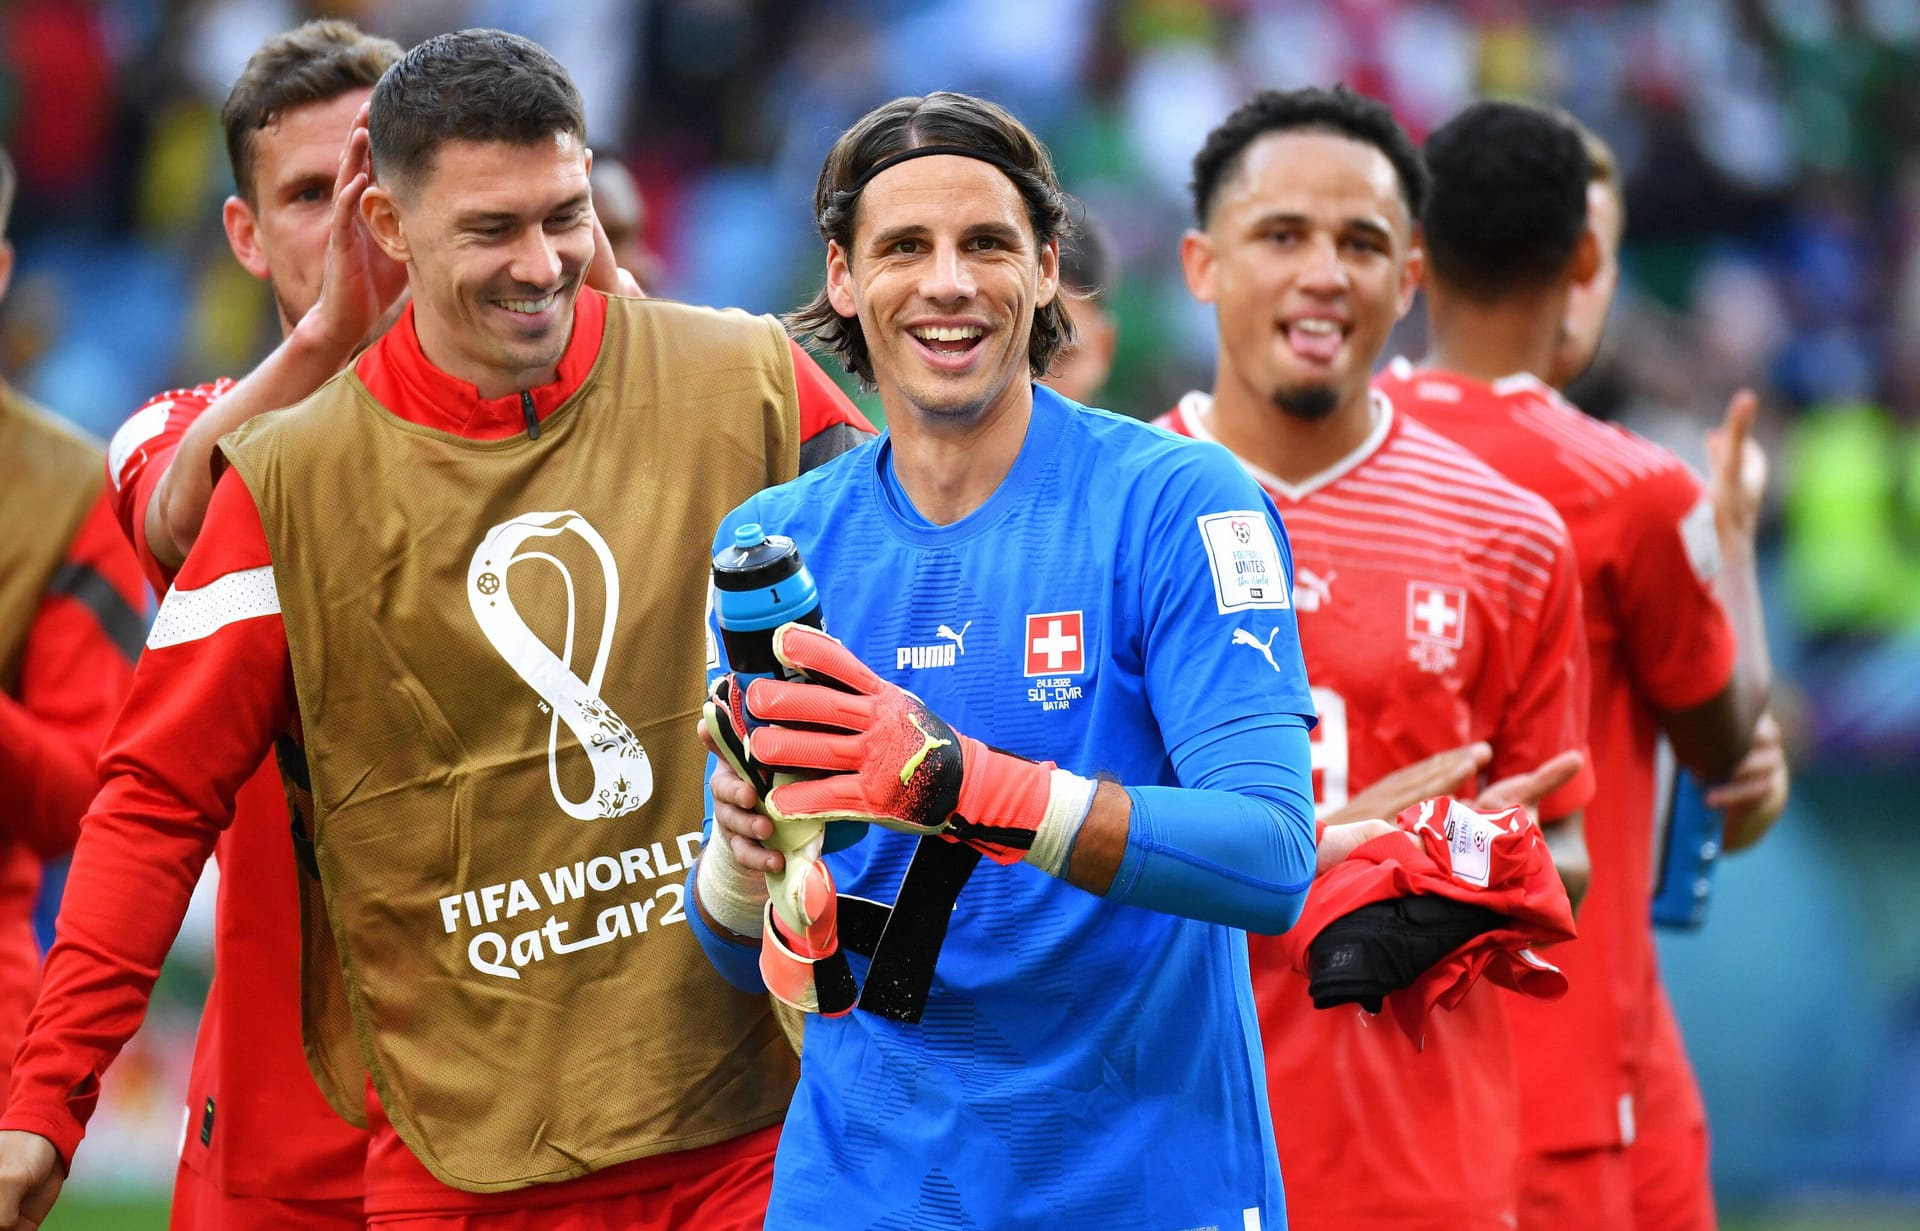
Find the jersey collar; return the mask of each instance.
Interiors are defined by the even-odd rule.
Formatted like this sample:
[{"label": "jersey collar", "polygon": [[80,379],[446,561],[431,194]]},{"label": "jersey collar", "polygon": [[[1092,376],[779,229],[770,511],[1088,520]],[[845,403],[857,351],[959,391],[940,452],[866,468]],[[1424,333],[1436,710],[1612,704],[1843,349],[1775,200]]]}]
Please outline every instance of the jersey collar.
[{"label": "jersey collar", "polygon": [[[528,431],[522,394],[482,399],[474,385],[444,372],[429,361],[420,347],[415,326],[415,305],[410,301],[396,324],[358,359],[355,370],[375,400],[396,416],[415,424],[475,440],[504,439]],[[543,421],[575,393],[593,367],[602,343],[607,312],[605,296],[591,288],[583,288],[576,299],[572,332],[553,381],[527,391],[537,420]]]},{"label": "jersey collar", "polygon": [[994,526],[1022,501],[1033,484],[1051,466],[1070,417],[1082,409],[1044,385],[1034,383],[1032,412],[1021,450],[1006,477],[980,507],[958,521],[942,527],[931,524],[912,507],[892,468],[891,433],[884,433],[874,454],[872,477],[877,501],[889,528],[906,541],[925,546],[952,545]]},{"label": "jersey collar", "polygon": [[[1369,390],[1372,425],[1366,438],[1352,451],[1322,471],[1296,483],[1290,483],[1244,459],[1239,459],[1243,468],[1274,495],[1296,503],[1336,482],[1360,466],[1379,450],[1392,430],[1395,416],[1391,400],[1377,387]],[[1219,444],[1204,422],[1210,412],[1213,400],[1210,393],[1195,390],[1183,395],[1177,407],[1180,422],[1191,437]]]}]

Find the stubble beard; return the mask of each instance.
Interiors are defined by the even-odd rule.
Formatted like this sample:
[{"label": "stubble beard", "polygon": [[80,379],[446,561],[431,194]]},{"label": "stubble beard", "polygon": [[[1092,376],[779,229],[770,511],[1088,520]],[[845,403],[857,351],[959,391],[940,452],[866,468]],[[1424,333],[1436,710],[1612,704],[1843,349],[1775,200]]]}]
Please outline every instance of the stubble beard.
[{"label": "stubble beard", "polygon": [[1279,410],[1290,417],[1310,422],[1325,419],[1337,409],[1340,403],[1340,394],[1332,385],[1316,384],[1275,390],[1271,396],[1271,403]]}]

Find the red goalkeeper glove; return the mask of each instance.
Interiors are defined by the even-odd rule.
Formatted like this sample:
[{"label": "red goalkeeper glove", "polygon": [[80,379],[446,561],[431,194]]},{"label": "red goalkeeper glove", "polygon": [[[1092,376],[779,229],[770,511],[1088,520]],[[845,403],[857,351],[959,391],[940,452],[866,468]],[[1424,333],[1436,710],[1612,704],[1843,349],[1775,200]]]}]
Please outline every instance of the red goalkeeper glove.
[{"label": "red goalkeeper glove", "polygon": [[755,679],[747,690],[745,709],[758,724],[747,739],[751,762],[792,771],[819,771],[819,776],[775,786],[763,796],[766,814],[777,820],[862,821],[914,834],[938,834],[973,845],[999,864],[1027,861],[1056,876],[1063,871],[1074,838],[1090,807],[1096,784],[1090,779],[999,751],[954,731],[912,694],[879,678],[834,638],[818,630],[791,622],[775,631],[775,655],[801,682]]}]

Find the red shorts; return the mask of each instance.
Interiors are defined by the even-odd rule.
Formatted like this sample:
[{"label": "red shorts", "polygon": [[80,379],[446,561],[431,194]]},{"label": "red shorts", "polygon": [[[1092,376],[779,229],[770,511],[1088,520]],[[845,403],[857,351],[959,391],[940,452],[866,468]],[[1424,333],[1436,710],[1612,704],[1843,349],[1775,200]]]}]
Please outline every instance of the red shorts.
[{"label": "red shorts", "polygon": [[1521,1159],[1519,1231],[1612,1231],[1633,1228],[1633,1176],[1626,1149],[1617,1146],[1583,1150],[1527,1154]]},{"label": "red shorts", "polygon": [[1637,1231],[1710,1231],[1717,1226],[1711,1182],[1709,1136],[1703,1103],[1670,1005],[1662,987],[1652,1010],[1648,1044],[1643,1058],[1639,1096],[1636,1101],[1637,1133],[1628,1151],[1634,1192],[1634,1225]]},{"label": "red shorts", "polygon": [[284,1231],[288,1228],[316,1231],[363,1231],[366,1224],[360,1199],[321,1201],[281,1200],[272,1198],[235,1196],[222,1191],[197,1172],[183,1164],[177,1169],[169,1226],[171,1231]]},{"label": "red shorts", "polygon": [[401,1214],[370,1217],[365,1226],[383,1231],[693,1231],[762,1231],[773,1180],[773,1151],[766,1150],[720,1164],[710,1171],[666,1186],[614,1196],[555,1205],[540,1205],[541,1187],[524,1190],[528,1205],[520,1210],[442,1215]]}]

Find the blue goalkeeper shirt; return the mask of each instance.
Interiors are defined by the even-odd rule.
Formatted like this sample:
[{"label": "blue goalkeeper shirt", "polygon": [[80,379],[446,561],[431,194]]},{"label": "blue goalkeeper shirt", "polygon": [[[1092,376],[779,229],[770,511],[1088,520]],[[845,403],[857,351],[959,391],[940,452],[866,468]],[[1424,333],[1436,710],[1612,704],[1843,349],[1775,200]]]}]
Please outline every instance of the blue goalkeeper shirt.
[{"label": "blue goalkeeper shirt", "polygon": [[[799,1085],[780,1144],[767,1228],[893,1231],[975,1228],[1273,1231],[1285,1222],[1243,931],[1099,898],[1028,866],[982,862],[961,891],[921,1022],[907,1025],[858,1010],[842,1019],[808,1018]],[[1004,750],[1131,786],[1182,785],[1174,767],[1183,742],[1242,718],[1313,714],[1290,601],[1292,557],[1272,503],[1225,450],[1070,402],[1037,386],[1029,432],[1010,475],[977,511],[939,528],[918,516],[893,477],[887,435],[744,504],[719,528],[716,551],[744,521],[794,538],[819,586],[827,628],[881,676],[911,690],[958,730]],[[917,839],[880,830],[826,858],[841,894],[892,903]]]}]

